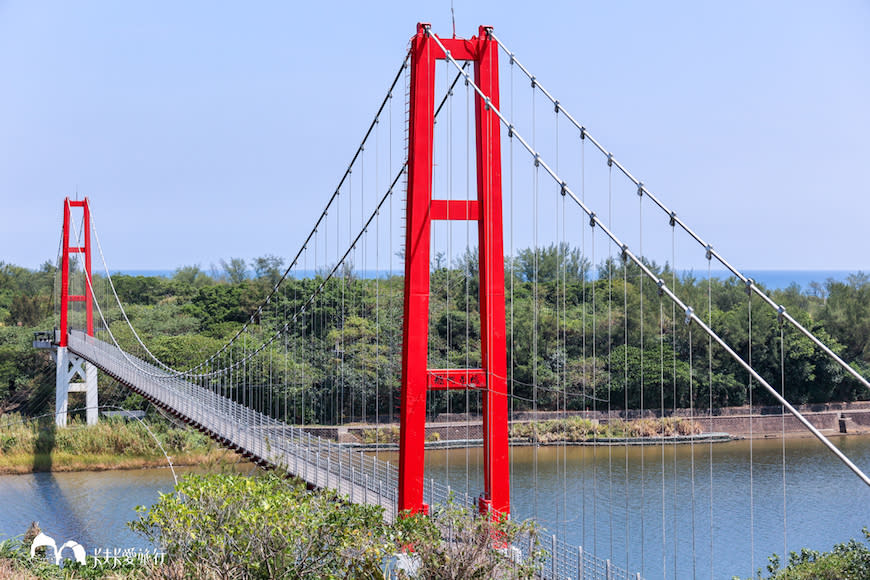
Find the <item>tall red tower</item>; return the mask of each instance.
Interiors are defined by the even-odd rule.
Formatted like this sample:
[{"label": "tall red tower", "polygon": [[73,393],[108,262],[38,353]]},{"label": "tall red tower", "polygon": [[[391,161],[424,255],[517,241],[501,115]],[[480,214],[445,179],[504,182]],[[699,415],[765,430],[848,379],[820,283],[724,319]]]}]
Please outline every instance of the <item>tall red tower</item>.
[{"label": "tall red tower", "polygon": [[[480,499],[480,510],[509,514],[510,508],[506,372],[505,312],[500,133],[499,119],[487,104],[478,97],[475,101],[477,200],[432,199],[435,77],[435,62],[447,56],[432,36],[428,24],[418,24],[411,49],[408,179],[406,225],[404,310],[399,481],[399,511],[428,512],[428,506],[423,502],[426,390],[475,389],[482,391],[485,489]],[[478,223],[481,339],[481,369],[428,369],[429,294],[430,290],[430,228],[432,220],[470,220]],[[494,107],[499,107],[498,76],[498,44],[490,35],[491,28],[481,26],[477,37],[469,39],[438,39],[455,60],[473,61],[475,82]]]}]

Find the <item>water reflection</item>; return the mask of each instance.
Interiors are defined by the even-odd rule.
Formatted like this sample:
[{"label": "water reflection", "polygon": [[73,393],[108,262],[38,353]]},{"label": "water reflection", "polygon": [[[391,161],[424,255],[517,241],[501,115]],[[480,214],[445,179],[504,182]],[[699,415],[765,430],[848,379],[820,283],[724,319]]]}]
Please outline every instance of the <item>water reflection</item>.
[{"label": "water reflection", "polygon": [[[60,543],[70,539],[77,541],[85,547],[88,554],[93,554],[94,549],[149,548],[146,542],[127,528],[126,523],[136,518],[135,507],[139,505],[149,506],[157,501],[160,492],[167,493],[174,489],[174,481],[170,469],[143,469],[90,472],[52,473],[45,472],[19,475],[0,475],[0,540],[25,533],[31,521],[37,521],[44,532]],[[175,468],[178,475],[201,470],[196,468]],[[245,473],[246,467],[238,467]]]}]

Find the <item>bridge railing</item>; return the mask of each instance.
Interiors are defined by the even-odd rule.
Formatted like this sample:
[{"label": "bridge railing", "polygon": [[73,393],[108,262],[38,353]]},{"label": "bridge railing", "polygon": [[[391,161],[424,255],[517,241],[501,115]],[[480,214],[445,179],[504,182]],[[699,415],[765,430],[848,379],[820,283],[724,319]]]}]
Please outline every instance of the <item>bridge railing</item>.
[{"label": "bridge railing", "polygon": [[[190,423],[209,432],[222,443],[235,448],[257,460],[287,471],[319,488],[334,489],[354,502],[382,505],[388,522],[395,519],[398,500],[398,471],[395,465],[375,457],[312,434],[301,427],[289,425],[238,403],[208,388],[183,380],[121,350],[118,347],[74,330],[69,337],[69,348],[127,386],[164,406]],[[541,543],[545,559],[540,576],[547,579],[584,579],[627,580],[637,578],[610,562],[560,540],[555,536],[547,536]],[[424,499],[433,508],[451,503],[471,510],[475,509],[474,498],[430,478],[424,482]],[[526,537],[514,544],[524,558],[529,558],[533,539]]]}]

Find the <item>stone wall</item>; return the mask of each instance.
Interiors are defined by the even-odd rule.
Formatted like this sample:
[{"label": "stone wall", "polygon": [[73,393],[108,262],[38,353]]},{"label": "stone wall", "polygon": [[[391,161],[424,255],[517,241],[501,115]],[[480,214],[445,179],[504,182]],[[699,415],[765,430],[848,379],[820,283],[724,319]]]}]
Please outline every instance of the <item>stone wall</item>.
[{"label": "stone wall", "polygon": [[[692,417],[706,432],[723,432],[738,436],[756,436],[775,435],[783,431],[783,420],[780,407],[754,407],[752,416],[748,406],[715,409],[712,414],[697,409],[692,416],[687,409],[679,409],[674,413],[666,411],[665,415],[685,418]],[[856,433],[870,433],[870,401],[796,406],[816,428],[825,431]],[[426,426],[426,437],[431,440],[436,433],[439,440],[481,439],[483,435],[480,417],[471,417],[463,421],[463,415],[454,413],[449,416],[440,416]],[[515,413],[512,423],[558,419],[565,417],[580,417],[605,423],[610,419],[658,418],[662,413],[649,410],[643,412],[631,410],[627,412],[612,411],[609,418],[605,411],[576,411],[560,412],[544,411]],[[362,442],[360,432],[375,426],[313,426],[304,429],[314,435],[342,442]],[[807,430],[798,419],[787,413],[784,418],[784,429],[787,434],[802,433]],[[381,424],[381,428],[389,428],[390,425]]]}]

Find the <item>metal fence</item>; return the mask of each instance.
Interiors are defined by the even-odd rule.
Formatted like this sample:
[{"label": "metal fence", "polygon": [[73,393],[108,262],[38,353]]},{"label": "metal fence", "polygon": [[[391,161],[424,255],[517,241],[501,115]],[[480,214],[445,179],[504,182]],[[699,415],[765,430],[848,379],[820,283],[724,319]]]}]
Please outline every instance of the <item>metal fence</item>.
[{"label": "metal fence", "polygon": [[[186,381],[123,351],[115,346],[78,331],[69,334],[69,349],[156,404],[171,411],[225,445],[238,450],[257,461],[283,469],[318,488],[334,490],[355,502],[383,506],[385,520],[395,521],[398,501],[398,471],[396,466],[367,454],[306,432],[303,427],[289,425],[238,403],[208,388]],[[640,578],[640,574],[633,575],[605,560],[558,539],[555,535],[542,537],[538,535],[539,547],[543,554],[542,578],[581,580],[632,580]],[[474,499],[432,479],[424,481],[424,499],[433,507],[450,503],[474,510]],[[527,536],[515,543],[515,551],[528,559],[535,540]]]}]

